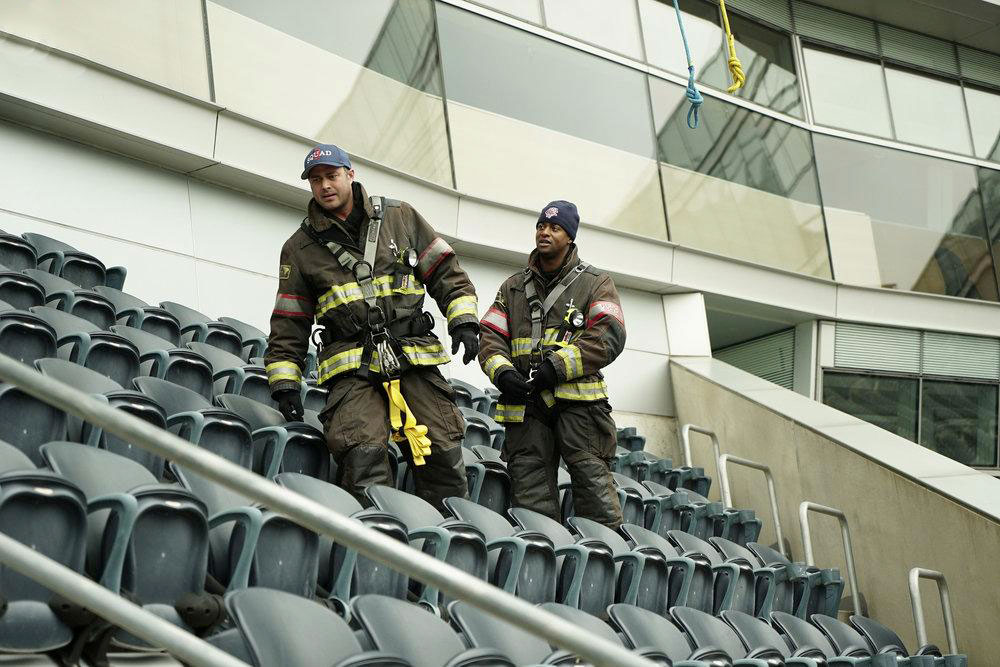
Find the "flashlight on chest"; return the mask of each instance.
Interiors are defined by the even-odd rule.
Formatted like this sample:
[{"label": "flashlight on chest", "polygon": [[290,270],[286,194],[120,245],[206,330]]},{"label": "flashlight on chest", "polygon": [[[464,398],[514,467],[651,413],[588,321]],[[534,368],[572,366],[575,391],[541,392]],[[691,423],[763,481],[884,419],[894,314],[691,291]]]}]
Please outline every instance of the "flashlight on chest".
[{"label": "flashlight on chest", "polygon": [[568,343],[579,330],[583,329],[585,322],[585,316],[577,307],[569,307],[565,315],[560,330],[558,340],[563,343]]}]

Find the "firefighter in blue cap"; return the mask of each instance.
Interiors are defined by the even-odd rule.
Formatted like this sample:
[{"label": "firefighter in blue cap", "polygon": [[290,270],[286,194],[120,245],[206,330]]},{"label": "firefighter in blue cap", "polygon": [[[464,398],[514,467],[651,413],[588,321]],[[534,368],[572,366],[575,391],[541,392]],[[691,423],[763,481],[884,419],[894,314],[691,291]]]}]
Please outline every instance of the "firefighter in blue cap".
[{"label": "firefighter in blue cap", "polygon": [[501,393],[495,419],[505,424],[506,434],[503,453],[513,482],[513,503],[561,521],[556,474],[561,458],[566,464],[572,480],[574,514],[617,529],[623,518],[610,467],[616,448],[616,430],[601,369],[611,363],[623,350],[626,337],[624,318],[617,291],[611,277],[580,259],[575,242],[580,220],[575,204],[560,200],[545,205],[536,221],[535,246],[525,269],[508,278],[499,289],[495,301],[480,322],[482,328],[479,360],[482,368]]},{"label": "firefighter in blue cap", "polygon": [[408,203],[367,194],[356,178],[347,154],[335,145],[318,145],[306,155],[301,178],[308,181],[313,195],[305,220],[281,248],[277,292],[265,362],[272,394],[287,421],[302,420],[301,381],[314,320],[319,324],[318,384],[330,390],[327,405],[321,415],[328,445],[338,465],[339,484],[365,503],[364,489],[371,484],[393,485],[387,442],[394,438],[413,469],[417,494],[441,510],[443,498],[468,496],[461,447],[465,424],[454,400],[454,391],[435,366],[449,361],[448,353],[433,332],[433,317],[423,309],[425,293],[434,299],[447,318],[452,355],[464,346],[464,363],[468,363],[478,354],[478,316],[475,290],[451,248]]}]

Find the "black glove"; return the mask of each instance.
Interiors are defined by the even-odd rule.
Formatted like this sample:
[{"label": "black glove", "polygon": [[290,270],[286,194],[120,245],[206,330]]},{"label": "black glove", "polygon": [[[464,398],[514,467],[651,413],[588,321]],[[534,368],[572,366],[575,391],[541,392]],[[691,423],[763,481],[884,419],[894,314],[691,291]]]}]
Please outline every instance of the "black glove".
[{"label": "black glove", "polygon": [[452,339],[452,356],[458,353],[460,343],[464,346],[465,352],[463,358],[463,364],[468,364],[478,355],[479,347],[478,325],[470,324],[458,325],[451,333]]},{"label": "black glove", "polygon": [[495,383],[498,389],[500,389],[505,400],[509,400],[516,403],[526,403],[533,387],[525,379],[522,374],[515,369],[509,368],[500,373],[495,379]]},{"label": "black glove", "polygon": [[531,385],[535,390],[540,391],[554,388],[558,380],[555,368],[553,364],[550,360],[546,359],[538,366],[531,379]]},{"label": "black glove", "polygon": [[278,409],[287,422],[295,422],[302,421],[304,414],[300,390],[288,389],[277,392],[273,397],[278,402]]}]

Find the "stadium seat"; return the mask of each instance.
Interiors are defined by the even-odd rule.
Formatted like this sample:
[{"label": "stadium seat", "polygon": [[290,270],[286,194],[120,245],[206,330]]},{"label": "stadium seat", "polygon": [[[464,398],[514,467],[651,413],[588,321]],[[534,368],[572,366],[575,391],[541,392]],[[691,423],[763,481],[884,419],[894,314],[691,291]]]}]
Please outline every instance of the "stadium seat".
[{"label": "stadium seat", "polygon": [[26,269],[22,273],[36,281],[45,291],[45,304],[89,321],[102,330],[106,330],[116,321],[116,312],[114,306],[104,297],[90,289],[83,288],[63,278],[35,269]]},{"label": "stadium seat", "polygon": [[[30,461],[20,457],[5,444],[1,455],[4,465],[27,466],[18,470],[5,469],[0,476],[0,532],[78,573],[83,573],[87,541],[87,518],[86,499],[82,491],[69,481],[47,470],[33,470]],[[0,569],[0,588],[3,594],[4,609],[0,619],[0,653],[39,653],[57,650],[70,644],[75,632],[53,611],[55,595],[42,584],[3,565]],[[11,658],[7,656],[0,659],[5,664]]]},{"label": "stadium seat", "polygon": [[35,248],[23,238],[0,230],[0,265],[6,266],[5,270],[20,271],[24,269],[37,267],[37,256]]},{"label": "stadium seat", "polygon": [[628,451],[621,464],[622,469],[618,471],[640,482],[648,480],[662,484],[664,480],[668,480],[672,465],[671,459],[664,459],[645,451]]},{"label": "stadium seat", "polygon": [[[795,605],[795,581],[800,571],[799,567],[790,563],[767,566],[762,565],[754,553],[742,546],[723,538],[713,537],[708,540],[722,555],[726,562],[735,563],[752,573],[755,588],[753,609],[756,616],[763,619],[769,619],[772,612],[777,611],[796,613],[805,619],[804,607],[800,614]],[[807,597],[802,602],[808,602]]]},{"label": "stadium seat", "polygon": [[213,320],[207,316],[193,309],[178,303],[169,301],[164,301],[159,305],[177,318],[181,327],[182,342],[204,342],[237,356],[241,356],[243,345],[242,339],[237,331],[229,325]]},{"label": "stadium seat", "polygon": [[[190,629],[175,606],[185,594],[203,595],[208,555],[208,527],[205,504],[184,489],[175,485],[159,484],[149,471],[135,462],[107,451],[68,442],[51,442],[42,447],[42,455],[50,468],[78,485],[88,500],[88,571],[105,587],[118,594],[126,592],[139,606],[179,626]],[[150,648],[146,643],[123,630],[117,630],[114,636],[115,646],[145,650]]]},{"label": "stadium seat", "polygon": [[166,340],[148,332],[124,325],[113,325],[111,331],[132,342],[140,352],[140,372],[145,375],[166,380],[187,388],[210,400],[214,395],[212,366],[203,356],[187,348],[180,348]]},{"label": "stadium seat", "polygon": [[485,387],[483,391],[486,397],[486,408],[485,413],[491,418],[495,419],[496,408],[500,394],[499,390],[493,387]]},{"label": "stadium seat", "polygon": [[[964,665],[963,656],[952,656],[950,660],[930,655],[906,658],[891,650],[884,653],[876,653],[871,644],[856,628],[835,618],[816,613],[809,619],[823,632],[838,654],[855,657],[870,657],[872,667],[954,667]],[[953,664],[948,665],[948,660]]]},{"label": "stadium seat", "polygon": [[501,514],[505,514],[507,509],[511,506],[512,494],[512,482],[505,463],[500,457],[500,451],[487,446],[477,446],[472,448],[473,453],[478,457],[484,468],[485,474],[476,502],[481,505]]},{"label": "stadium seat", "polygon": [[242,339],[243,347],[241,357],[248,360],[253,357],[261,357],[265,354],[268,335],[264,332],[251,325],[234,318],[226,317],[220,317],[218,321],[230,326],[235,329]]},{"label": "stadium seat", "polygon": [[[456,403],[460,408],[462,407],[474,410],[479,410],[481,405],[485,408],[486,400],[486,396],[482,390],[471,384],[455,378],[450,378],[448,381],[454,390]],[[485,409],[480,412],[487,414]]]},{"label": "stadium seat", "polygon": [[902,640],[897,633],[874,619],[858,615],[853,615],[849,618],[851,624],[867,641],[875,655],[894,655],[899,662],[908,662],[909,667],[964,667],[967,663],[967,655],[955,655],[943,656],[942,652],[936,645],[930,644],[919,647],[916,653],[911,655]]},{"label": "stadium seat", "polygon": [[650,495],[643,500],[644,526],[664,537],[672,530],[684,530],[702,538],[712,536],[714,525],[713,517],[722,513],[724,506],[720,503],[711,503],[706,499],[686,489],[675,491],[652,481],[643,481],[642,485]]},{"label": "stadium seat", "polygon": [[31,308],[31,313],[46,322],[56,332],[59,357],[86,367],[110,378],[122,386],[127,386],[140,372],[140,354],[138,348],[127,339],[114,332],[104,331],[91,322],[68,313],[44,306],[39,306]]},{"label": "stadium seat", "polygon": [[178,481],[205,504],[208,510],[211,574],[230,591],[253,587],[273,588],[308,598],[315,597],[318,568],[318,536],[285,517],[257,505],[245,497],[196,473],[171,463],[169,467]]},{"label": "stadium seat", "polygon": [[353,616],[371,644],[378,650],[391,654],[405,656],[414,667],[470,667],[477,665],[496,667],[515,667],[515,663],[495,649],[487,648],[467,648],[460,637],[446,622],[407,602],[386,596],[374,595],[362,595],[352,601]]},{"label": "stadium seat", "polygon": [[163,410],[167,417],[167,427],[171,432],[237,464],[250,469],[253,461],[252,433],[249,424],[242,418],[230,411],[215,407],[203,397],[193,391],[159,378],[139,377],[132,382],[139,391],[153,399]]},{"label": "stadium seat", "polygon": [[664,538],[642,527],[623,523],[621,530],[631,543],[632,550],[662,560],[670,568],[669,573],[668,606],[680,605],[693,607],[711,612],[713,605],[713,590],[714,574],[707,558],[694,558],[680,555],[676,547]]},{"label": "stadium seat", "polygon": [[617,446],[625,449],[629,451],[638,451],[644,449],[645,443],[645,437],[637,433],[636,427],[624,427],[616,430],[616,434]]},{"label": "stadium seat", "polygon": [[461,412],[465,420],[466,427],[463,445],[468,448],[481,445],[491,447],[498,450],[501,448],[496,444],[497,438],[501,438],[504,433],[504,428],[484,413],[470,408],[460,407]]},{"label": "stadium seat", "polygon": [[57,350],[57,338],[55,330],[41,318],[27,310],[19,310],[4,301],[0,301],[0,354],[4,354],[24,363],[32,364],[38,359],[56,356]]},{"label": "stadium seat", "polygon": [[793,599],[792,610],[782,608],[776,600],[774,611],[789,611],[800,618],[807,619],[817,613],[835,617],[837,615],[845,583],[838,569],[823,569],[799,563],[793,563],[778,551],[755,542],[751,542],[746,546],[759,560],[762,564],[768,567],[785,568],[788,572],[788,578],[793,587]]},{"label": "stadium seat", "polygon": [[753,614],[755,601],[754,576],[749,564],[741,560],[727,562],[714,546],[686,532],[674,530],[668,532],[668,540],[675,545],[681,554],[696,560],[706,558],[711,565],[714,575],[714,599],[712,612],[716,614],[731,609]]},{"label": "stadium seat", "polygon": [[[774,612],[771,616],[771,620],[775,627],[781,632],[795,654],[810,657],[823,657],[827,662],[828,667],[851,667],[856,666],[867,667],[871,664],[870,651],[863,650],[859,647],[855,655],[838,655],[831,642],[817,626],[803,619],[784,612]],[[895,657],[893,656],[891,665],[895,665]]]},{"label": "stadium seat", "polygon": [[553,651],[549,644],[543,639],[520,628],[478,609],[463,601],[455,601],[449,605],[448,612],[453,626],[460,632],[471,647],[493,649],[509,657],[518,665],[579,665],[578,658],[572,653],[562,650]]},{"label": "stadium seat", "polygon": [[541,533],[525,530],[516,530],[507,519],[503,516],[470,500],[452,497],[444,500],[446,507],[455,518],[476,527],[485,536],[489,558],[488,571],[490,582],[506,591],[534,603],[555,601],[556,589],[556,559],[552,542]]},{"label": "stadium seat", "polygon": [[63,411],[33,397],[12,385],[0,382],[0,415],[4,415],[0,422],[0,440],[11,444],[23,453],[36,465],[44,464],[38,448],[49,441],[65,439],[67,416]]},{"label": "stadium seat", "polygon": [[[318,583],[328,594],[330,599],[340,605],[342,612],[349,612],[349,600],[356,595],[367,594],[381,594],[406,600],[408,577],[377,561],[372,560],[336,543],[328,536],[319,534],[318,549],[319,556]],[[363,510],[359,502],[347,491],[332,484],[304,475],[286,472],[278,474],[274,480],[277,484],[319,503],[339,514],[352,517],[370,527],[403,543],[409,543],[405,525],[394,516],[374,510]]]},{"label": "stadium seat", "polygon": [[95,286],[94,291],[108,300],[116,310],[116,322],[145,331],[169,341],[177,347],[180,339],[180,326],[177,318],[162,308],[151,306],[135,296],[107,286]]},{"label": "stadium seat", "polygon": [[[721,619],[699,610],[685,607],[673,607],[670,612],[673,619],[681,628],[695,646],[691,660],[702,660],[711,664],[730,664],[734,667],[779,667],[784,664],[781,654],[775,649],[764,650],[759,656],[750,656],[736,633]],[[795,665],[815,665],[814,661],[807,663],[789,663]]]},{"label": "stadium seat", "polygon": [[673,667],[715,667],[721,663],[697,660],[692,658],[693,648],[688,639],[669,618],[632,605],[616,604],[609,607],[608,612],[610,625],[623,637],[625,645],[630,648],[648,647],[660,651],[672,661]]},{"label": "stadium seat", "polygon": [[[446,520],[435,508],[421,498],[387,486],[373,485],[365,490],[366,496],[378,510],[394,515],[399,518],[406,527],[411,546],[483,580],[487,580],[488,559],[485,535],[470,524],[453,519]],[[417,589],[421,603],[438,613],[449,600],[435,588],[411,582]]]},{"label": "stadium seat", "polygon": [[188,342],[187,347],[196,352],[209,361],[213,369],[214,387],[214,394],[237,394],[248,397],[267,406],[276,407],[272,400],[266,372],[262,366],[254,366],[237,356],[224,351],[212,345],[199,342]]},{"label": "stadium seat", "polygon": [[332,611],[303,598],[280,591],[261,588],[253,588],[229,592],[225,597],[226,611],[236,627],[208,639],[209,642],[256,667],[376,667],[409,667],[411,663],[399,657],[385,653],[364,650],[349,625]]},{"label": "stadium seat", "polygon": [[670,489],[675,490],[686,489],[694,492],[702,496],[707,496],[711,487],[711,478],[706,475],[703,468],[699,467],[684,467],[673,468],[669,473],[662,474],[666,480],[666,484]]},{"label": "stadium seat", "polygon": [[[97,285],[107,285],[107,274],[108,270],[100,260],[61,241],[37,233],[26,233],[22,236],[36,249],[37,263],[39,268],[57,276],[61,276],[82,287],[89,289]],[[115,271],[122,276],[118,282],[124,283],[124,267],[115,267]]]},{"label": "stadium seat", "polygon": [[329,394],[329,390],[318,386],[316,378],[306,378],[303,384],[303,406],[305,410],[311,410],[320,413],[325,410]]},{"label": "stadium seat", "polygon": [[576,539],[564,526],[548,517],[526,509],[514,507],[508,512],[520,529],[541,533],[553,543],[557,559],[557,577],[556,600],[564,604],[578,608],[588,613],[600,616],[614,600],[616,580],[614,558],[611,547],[601,541],[589,538]]},{"label": "stadium seat", "polygon": [[37,467],[21,450],[7,442],[0,441],[0,474],[14,471],[31,470]]},{"label": "stadium seat", "polygon": [[623,523],[629,523],[639,525],[644,525],[644,502],[653,496],[648,489],[639,482],[621,473],[612,473],[615,483],[623,516]]},{"label": "stadium seat", "polygon": [[19,309],[26,310],[32,307],[45,304],[45,288],[36,280],[24,274],[0,265],[0,299]]},{"label": "stadium seat", "polygon": [[721,612],[721,617],[735,632],[747,652],[748,657],[770,660],[780,658],[780,662],[788,667],[827,667],[825,658],[821,656],[794,656],[783,638],[767,621],[742,612],[729,610]]},{"label": "stadium seat", "polygon": [[253,441],[253,470],[269,479],[281,472],[301,473],[324,480],[329,479],[330,465],[330,455],[323,433],[303,422],[286,422],[281,413],[248,397],[234,394],[224,394],[216,397],[215,404],[240,416],[251,426]]},{"label": "stadium seat", "polygon": [[[558,616],[585,630],[590,635],[601,638],[612,643],[624,646],[622,639],[613,628],[602,620],[579,609],[562,604],[554,603],[547,603],[540,605],[542,609]],[[671,660],[666,654],[656,648],[643,646],[632,650],[658,664],[671,666]]]}]

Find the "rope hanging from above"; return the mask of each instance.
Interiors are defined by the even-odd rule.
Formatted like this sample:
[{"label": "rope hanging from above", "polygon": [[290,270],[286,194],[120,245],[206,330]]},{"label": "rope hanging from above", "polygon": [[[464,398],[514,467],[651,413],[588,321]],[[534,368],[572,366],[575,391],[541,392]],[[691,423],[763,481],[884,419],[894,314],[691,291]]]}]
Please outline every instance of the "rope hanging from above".
[{"label": "rope hanging from above", "polygon": [[732,93],[744,86],[746,79],[746,75],[743,70],[742,65],[736,53],[734,38],[730,28],[727,11],[726,12],[725,0],[719,0],[719,4],[728,46],[728,66],[732,79],[732,84],[727,90],[728,93]]},{"label": "rope hanging from above", "polygon": [[686,97],[691,105],[688,111],[687,118],[687,123],[689,128],[694,129],[698,128],[698,114],[700,106],[703,104],[704,100],[701,94],[697,89],[695,83],[695,70],[685,30],[681,11],[679,7],[678,0],[673,0],[675,10],[680,33],[685,51],[689,75],[687,87],[685,93]]}]

